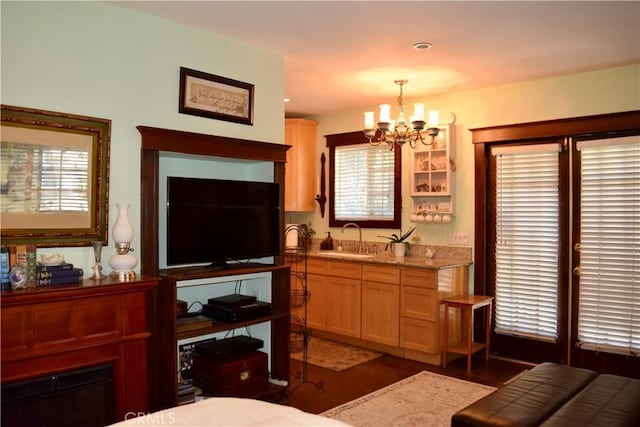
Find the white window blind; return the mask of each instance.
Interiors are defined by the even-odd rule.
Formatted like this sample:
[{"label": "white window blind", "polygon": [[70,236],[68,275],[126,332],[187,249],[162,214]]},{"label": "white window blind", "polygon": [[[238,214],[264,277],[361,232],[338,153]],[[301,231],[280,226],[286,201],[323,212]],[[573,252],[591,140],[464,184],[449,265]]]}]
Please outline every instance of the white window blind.
[{"label": "white window blind", "polygon": [[582,348],[608,352],[640,355],[640,136],[577,143],[581,154],[580,247],[580,263],[578,321],[578,341]]},{"label": "white window blind", "polygon": [[558,143],[517,147],[497,148],[492,152],[496,157],[496,271],[496,333],[520,336],[546,341],[554,341],[558,338],[557,313],[559,210],[559,178]]},{"label": "white window blind", "polygon": [[384,148],[372,146],[368,144],[361,144],[335,148],[335,167],[334,199],[335,219],[340,220],[392,220],[394,216],[394,175],[395,171],[394,158],[394,152]]}]

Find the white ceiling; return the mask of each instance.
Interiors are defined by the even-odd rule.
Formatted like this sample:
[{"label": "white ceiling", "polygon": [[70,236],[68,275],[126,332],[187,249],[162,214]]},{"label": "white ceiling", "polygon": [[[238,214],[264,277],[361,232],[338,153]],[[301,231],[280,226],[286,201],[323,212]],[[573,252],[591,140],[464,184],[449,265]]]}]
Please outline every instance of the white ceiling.
[{"label": "white ceiling", "polygon": [[[640,63],[640,2],[636,1],[491,1],[136,1],[117,1],[112,4],[178,22],[281,53],[285,59],[285,91],[291,102],[285,106],[287,117],[314,115],[385,103],[394,103],[399,92],[395,79],[409,79],[404,91],[406,99],[457,90],[492,86],[631,64]],[[434,47],[418,52],[411,47],[416,42],[430,42]],[[214,74],[216,70],[200,70]]]}]

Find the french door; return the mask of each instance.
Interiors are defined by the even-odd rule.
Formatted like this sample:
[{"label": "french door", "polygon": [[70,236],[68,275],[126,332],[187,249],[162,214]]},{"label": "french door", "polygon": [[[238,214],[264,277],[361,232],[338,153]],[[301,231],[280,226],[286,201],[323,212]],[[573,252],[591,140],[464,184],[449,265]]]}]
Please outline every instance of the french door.
[{"label": "french door", "polygon": [[593,368],[602,371],[629,374],[640,361],[640,136],[600,137],[550,139],[495,146],[491,149],[487,223],[488,257],[488,291],[497,298],[492,341],[494,352],[502,356],[535,362],[552,361]]},{"label": "french door", "polygon": [[491,212],[488,223],[489,235],[489,291],[495,298],[495,311],[492,344],[493,352],[505,357],[534,362],[550,361],[563,362],[567,360],[566,348],[568,339],[567,310],[569,278],[565,273],[568,269],[568,224],[569,206],[566,202],[569,189],[568,169],[569,161],[567,142],[561,139],[529,141],[525,144],[509,144],[492,147],[490,154],[490,202]]},{"label": "french door", "polygon": [[572,260],[572,292],[573,296],[570,352],[572,365],[594,368],[599,371],[640,376],[640,135],[636,135],[576,141],[574,145],[573,167],[575,179],[573,198],[574,210]]}]

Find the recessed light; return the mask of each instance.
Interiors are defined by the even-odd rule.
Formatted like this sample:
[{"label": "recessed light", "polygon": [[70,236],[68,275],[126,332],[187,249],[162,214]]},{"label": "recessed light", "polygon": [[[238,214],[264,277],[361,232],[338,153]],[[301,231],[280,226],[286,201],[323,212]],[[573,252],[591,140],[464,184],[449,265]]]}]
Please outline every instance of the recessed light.
[{"label": "recessed light", "polygon": [[431,48],[432,46],[432,44],[428,42],[416,42],[418,43],[414,43],[413,48],[417,50],[426,50]]},{"label": "recessed light", "polygon": [[286,103],[290,102],[290,98],[284,98],[284,102]]}]

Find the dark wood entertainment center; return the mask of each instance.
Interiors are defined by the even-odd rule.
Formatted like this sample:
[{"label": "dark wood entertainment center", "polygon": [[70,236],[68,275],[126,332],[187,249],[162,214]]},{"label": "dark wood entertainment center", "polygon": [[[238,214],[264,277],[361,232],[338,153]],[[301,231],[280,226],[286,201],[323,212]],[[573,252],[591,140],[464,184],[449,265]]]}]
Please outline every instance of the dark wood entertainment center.
[{"label": "dark wood entertainment center", "polygon": [[[137,126],[142,137],[141,152],[141,257],[142,274],[161,277],[159,288],[151,350],[154,356],[150,358],[150,410],[157,410],[177,405],[177,340],[267,322],[271,324],[270,372],[275,378],[284,379],[289,378],[290,270],[284,263],[284,209],[280,213],[280,255],[274,258],[274,265],[254,266],[224,270],[204,271],[200,268],[181,268],[159,269],[159,194],[160,158],[163,152],[244,160],[273,162],[273,181],[281,185],[280,206],[284,207],[284,179],[287,145],[244,140],[143,126]],[[271,273],[271,301],[273,308],[273,314],[248,321],[231,324],[220,324],[188,332],[177,333],[176,288],[177,282],[197,279],[213,279],[226,276],[259,273]]]}]

